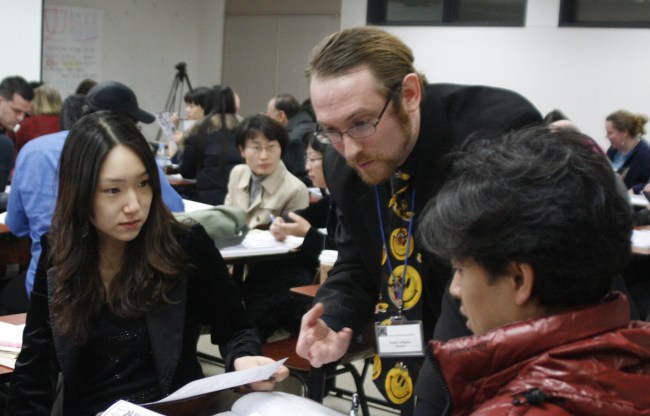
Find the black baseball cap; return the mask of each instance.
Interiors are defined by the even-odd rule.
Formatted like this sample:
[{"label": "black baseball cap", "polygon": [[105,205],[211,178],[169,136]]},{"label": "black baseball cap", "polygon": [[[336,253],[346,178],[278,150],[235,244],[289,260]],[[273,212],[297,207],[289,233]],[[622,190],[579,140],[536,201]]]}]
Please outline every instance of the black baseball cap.
[{"label": "black baseball cap", "polygon": [[112,110],[126,114],[143,123],[152,123],[155,119],[154,115],[139,108],[136,96],[133,91],[127,86],[121,83],[114,81],[106,81],[97,84],[89,90],[86,96],[86,104],[96,111],[103,110]]}]

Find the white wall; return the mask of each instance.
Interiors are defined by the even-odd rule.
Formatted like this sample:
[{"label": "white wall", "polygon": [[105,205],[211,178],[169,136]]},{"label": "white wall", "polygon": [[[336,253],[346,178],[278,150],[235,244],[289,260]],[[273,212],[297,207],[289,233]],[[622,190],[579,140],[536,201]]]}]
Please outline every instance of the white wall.
[{"label": "white wall", "polygon": [[[412,48],[416,57],[416,67],[427,75],[429,82],[447,82],[491,85],[513,89],[525,96],[544,114],[555,108],[561,109],[586,133],[598,141],[601,146],[607,147],[608,143],[604,136],[604,119],[610,113],[621,108],[650,115],[650,57],[647,52],[650,41],[650,29],[625,29],[559,28],[557,24],[559,16],[559,0],[528,0],[527,26],[522,28],[412,27],[385,27],[385,29],[399,37]],[[361,7],[356,0],[342,0],[342,26],[365,25],[365,7]]]},{"label": "white wall", "polygon": [[[530,99],[543,114],[555,108],[561,109],[604,147],[608,145],[604,135],[604,117],[622,107],[634,112],[650,113],[650,56],[646,53],[650,41],[650,29],[580,29],[558,28],[559,0],[528,0],[527,26],[522,28],[440,27],[385,27],[391,32],[400,37],[414,50],[417,68],[426,74],[430,82],[449,82],[492,85],[514,89]],[[181,61],[187,62],[189,77],[194,85],[211,85],[221,82],[225,0],[194,0],[183,2],[175,0],[44,0],[45,5],[54,4],[103,9],[104,21],[102,68],[103,79],[121,80],[135,89],[143,107],[154,112],[164,106],[175,72],[174,65]],[[366,24],[366,2],[361,0],[341,0],[341,27]],[[144,131],[150,139],[152,129],[148,127]]]},{"label": "white wall", "polygon": [[[60,5],[103,9],[102,57],[101,62],[102,80],[117,80],[133,88],[143,109],[153,112],[164,109],[176,72],[175,65],[179,62],[186,62],[188,75],[193,86],[219,84],[221,77],[221,62],[223,39],[223,24],[225,0],[193,0],[186,2],[174,0],[44,0],[45,5]],[[149,140],[153,140],[158,130],[155,125],[145,125],[142,130]],[[182,104],[182,97],[177,97],[176,101]]]},{"label": "white wall", "polygon": [[41,75],[42,19],[42,0],[0,0],[0,15],[2,15],[2,23],[0,27],[0,39],[2,39],[2,63],[0,67],[0,81],[8,76],[20,75],[28,81],[39,80]]}]

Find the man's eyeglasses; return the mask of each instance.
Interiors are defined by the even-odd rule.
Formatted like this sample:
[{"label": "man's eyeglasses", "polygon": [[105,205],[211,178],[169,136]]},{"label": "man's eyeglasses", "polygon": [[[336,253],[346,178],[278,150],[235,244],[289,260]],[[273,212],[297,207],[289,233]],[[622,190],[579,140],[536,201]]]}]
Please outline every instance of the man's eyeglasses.
[{"label": "man's eyeglasses", "polygon": [[385,104],[375,122],[365,122],[356,125],[343,132],[331,129],[332,130],[322,130],[319,125],[315,133],[316,137],[320,142],[328,144],[336,144],[341,142],[345,133],[351,138],[356,139],[362,139],[371,136],[376,132],[376,128],[393,98],[395,93],[399,88],[393,88],[390,93]]},{"label": "man's eyeglasses", "polygon": [[246,146],[246,149],[256,154],[260,154],[264,151],[265,151],[269,154],[271,154],[275,153],[281,149],[279,148],[281,148],[279,144],[270,144],[266,146],[254,145]]}]

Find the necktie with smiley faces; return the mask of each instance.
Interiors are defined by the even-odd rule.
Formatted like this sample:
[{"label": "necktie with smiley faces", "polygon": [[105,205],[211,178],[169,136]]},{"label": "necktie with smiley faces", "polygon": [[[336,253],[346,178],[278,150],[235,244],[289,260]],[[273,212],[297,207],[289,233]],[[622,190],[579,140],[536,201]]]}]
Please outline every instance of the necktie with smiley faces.
[{"label": "necktie with smiley faces", "polygon": [[[422,283],[421,274],[422,258],[411,230],[415,212],[414,208],[415,194],[409,187],[410,174],[403,172],[397,172],[390,178],[391,196],[388,203],[387,228],[381,223],[385,243],[382,252],[382,285],[380,298],[376,308],[376,321],[388,325],[392,317],[399,316],[409,320],[422,320]],[[376,354],[373,361],[373,380],[382,394],[392,403],[400,406],[403,414],[409,414],[413,407],[413,385],[422,363],[422,358],[380,357]]]}]

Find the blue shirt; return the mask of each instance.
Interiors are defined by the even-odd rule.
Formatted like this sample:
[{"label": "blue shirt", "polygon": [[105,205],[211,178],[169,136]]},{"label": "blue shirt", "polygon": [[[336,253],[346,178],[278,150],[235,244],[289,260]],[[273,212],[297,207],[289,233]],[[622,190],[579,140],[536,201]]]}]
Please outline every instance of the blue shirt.
[{"label": "blue shirt", "polygon": [[[49,230],[56,203],[58,192],[58,184],[57,175],[59,159],[69,131],[62,131],[52,134],[46,135],[28,142],[21,150],[16,161],[9,198],[5,222],[13,234],[19,237],[29,236],[31,240],[31,260],[26,276],[26,287],[28,296],[30,295],[38,262],[41,252],[40,237]],[[158,167],[161,180],[162,199],[172,212],[184,212],[184,204],[179,194],[172,188],[162,170]]]},{"label": "blue shirt", "polygon": [[619,171],[623,166],[626,161],[627,157],[620,152],[620,151],[616,150],[612,157],[611,162],[615,171]]}]

